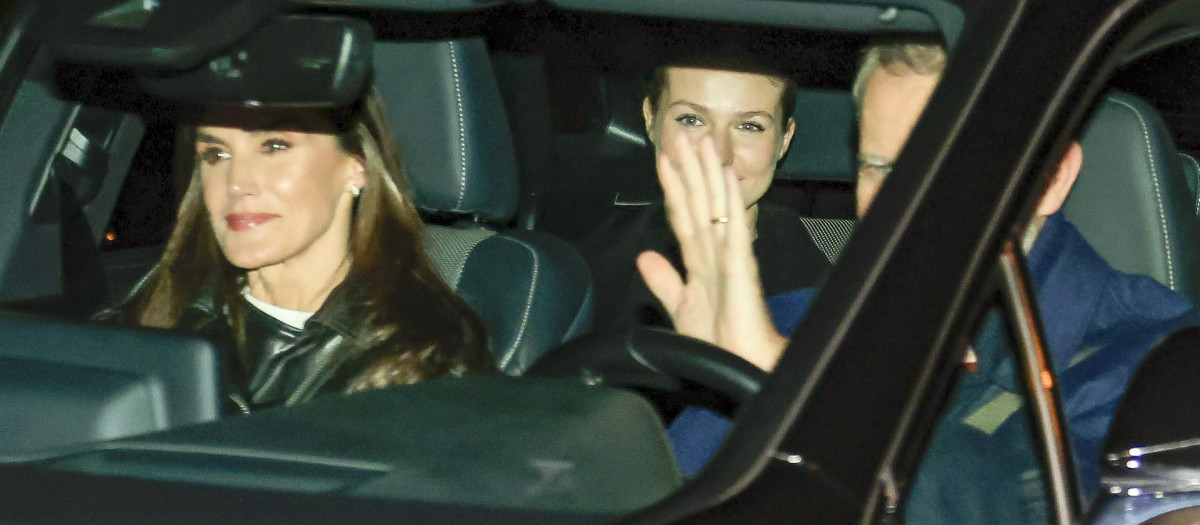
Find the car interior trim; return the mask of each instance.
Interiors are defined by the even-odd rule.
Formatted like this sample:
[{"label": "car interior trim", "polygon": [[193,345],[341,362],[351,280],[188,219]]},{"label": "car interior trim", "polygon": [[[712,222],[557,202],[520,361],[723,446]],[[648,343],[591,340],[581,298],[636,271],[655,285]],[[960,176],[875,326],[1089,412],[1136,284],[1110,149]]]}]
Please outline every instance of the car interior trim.
[{"label": "car interior trim", "polygon": [[[1123,272],[1149,276],[1176,292],[1195,301],[1200,295],[1200,275],[1182,270],[1191,267],[1198,240],[1200,222],[1196,221],[1193,167],[1181,156],[1162,113],[1143,98],[1124,91],[1113,90],[1099,101],[1079,141],[1083,150],[1082,166],[1076,182],[1062,208],[1064,215],[1111,266]],[[1115,210],[1113,203],[1118,200],[1124,204]]]},{"label": "car interior trim", "polygon": [[302,3],[313,7],[336,8],[344,7],[355,8],[386,8],[390,9],[439,12],[454,11],[470,11],[486,9],[516,2],[512,0],[309,0]]},{"label": "car interior trim", "polygon": [[549,0],[551,4],[564,8],[588,11],[599,11],[646,16],[720,20],[726,22],[760,23],[764,20],[772,20],[773,24],[801,28],[812,28],[853,32],[899,32],[942,33],[952,46],[962,28],[963,18],[959,7],[937,0],[924,1],[916,0],[881,1],[867,0],[850,5],[819,2],[780,2],[766,1],[731,3],[720,0],[693,0],[686,2],[658,2],[651,0],[610,0],[601,2],[580,0]]},{"label": "car interior trim", "polygon": [[39,12],[33,26],[33,35],[60,60],[75,62],[99,64],[147,70],[180,71],[196,67],[251,34],[264,20],[284,10],[287,0],[239,0],[225,3],[224,9],[212,9],[218,2],[154,2],[145,4],[157,23],[133,27],[110,27],[96,23],[95,18],[104,12],[84,11],[69,3],[48,3]]},{"label": "car interior trim", "polygon": [[818,248],[831,264],[836,263],[842,249],[853,233],[855,221],[848,219],[836,219],[802,216],[800,220]]},{"label": "car interior trim", "polygon": [[457,229],[439,225],[426,225],[421,232],[428,253],[435,269],[446,283],[453,289],[457,289],[469,255],[479,243],[495,235],[496,231],[485,229]]},{"label": "car interior trim", "polygon": [[[21,111],[7,117],[0,131],[0,157],[5,159],[0,171],[6,180],[27,181],[26,187],[15,186],[0,194],[0,277],[0,298],[2,302],[56,294],[62,285],[57,271],[60,255],[57,248],[58,232],[56,225],[40,224],[33,220],[29,197],[46,183],[38,174],[44,173],[54,150],[48,144],[59,144],[65,133],[60,126],[75,110],[74,106],[57,99],[44,86],[28,81],[20,85],[13,98],[13,105],[23,107]],[[37,60],[44,59],[46,55],[39,54]],[[51,250],[48,243],[56,246]]]},{"label": "car interior trim", "polygon": [[514,237],[510,239],[517,245],[527,250],[531,259],[529,282],[521,317],[516,333],[510,345],[502,354],[499,366],[503,369],[508,368],[511,361],[516,354],[523,341],[524,335],[528,326],[539,281],[540,265],[539,251],[527,243],[518,238]]},{"label": "car interior trim", "polygon": [[1029,395],[1034,429],[1038,438],[1035,442],[1041,445],[1045,467],[1047,497],[1056,523],[1063,525],[1073,523],[1072,516],[1079,515],[1083,507],[1073,472],[1065,418],[1059,409],[1053,372],[1047,350],[1033,289],[1023,260],[1014,241],[1010,240],[1005,243],[1001,256],[999,268],[1002,278],[1002,296],[1012,320],[1017,342],[1016,355],[1018,364],[1024,375],[1025,386]]},{"label": "car interior trim", "polygon": [[466,193],[468,162],[466,145],[467,137],[461,78],[455,42],[449,41],[445,43],[449,49],[448,56],[453,88],[455,97],[456,119],[458,126],[458,143],[460,164],[458,185],[459,189],[458,198],[456,202],[456,207],[462,208]]},{"label": "car interior trim", "polygon": [[[307,404],[134,437],[75,455],[44,460],[42,467],[104,476],[123,475],[144,479],[170,481],[191,475],[190,483],[265,489],[282,482],[297,491],[331,493],[382,500],[419,501],[578,512],[624,513],[667,495],[682,483],[661,424],[650,405],[634,392],[590,387],[570,379],[513,378],[493,373],[424,381],[406,387],[319,398]],[[595,447],[597,439],[613,447]]]},{"label": "car interior trim", "polygon": [[[1167,286],[1173,290],[1177,289],[1175,279],[1174,264],[1172,254],[1171,240],[1168,234],[1168,228],[1158,167],[1153,156],[1147,154],[1151,177],[1160,225],[1160,235],[1162,236],[1164,249],[1166,254]],[[1149,131],[1145,120],[1140,112],[1130,104],[1122,100],[1114,98],[1113,102],[1127,109],[1134,114],[1141,128],[1143,138],[1147,152],[1151,151],[1151,140]]]}]

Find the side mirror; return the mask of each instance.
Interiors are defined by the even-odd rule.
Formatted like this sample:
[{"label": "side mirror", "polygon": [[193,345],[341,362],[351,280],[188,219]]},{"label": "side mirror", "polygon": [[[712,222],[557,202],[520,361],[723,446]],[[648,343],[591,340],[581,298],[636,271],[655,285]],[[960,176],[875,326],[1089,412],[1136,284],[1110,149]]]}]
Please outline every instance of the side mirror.
[{"label": "side mirror", "polygon": [[1200,326],[1176,332],[1160,343],[1143,361],[1135,375],[1114,417],[1105,446],[1101,471],[1103,483],[1110,493],[1136,496],[1144,494],[1200,491],[1200,403],[1195,402],[1200,394]]}]

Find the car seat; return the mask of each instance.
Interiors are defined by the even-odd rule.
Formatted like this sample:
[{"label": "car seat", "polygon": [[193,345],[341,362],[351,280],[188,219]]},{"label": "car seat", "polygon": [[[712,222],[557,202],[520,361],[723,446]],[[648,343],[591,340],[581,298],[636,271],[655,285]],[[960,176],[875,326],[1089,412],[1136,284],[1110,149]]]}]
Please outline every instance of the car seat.
[{"label": "car seat", "polygon": [[1094,115],[1082,138],[1083,164],[1079,177],[1064,206],[1065,215],[1079,230],[1085,238],[1114,268],[1129,273],[1148,275],[1194,302],[1200,297],[1200,274],[1195,265],[1198,238],[1195,199],[1186,180],[1184,166],[1162,117],[1147,102],[1127,93],[1110,93]]},{"label": "car seat", "polygon": [[[793,112],[796,128],[790,147],[777,166],[775,181],[833,182],[851,184],[856,180],[855,156],[856,144],[856,110],[849,91],[800,89],[797,93],[795,108]],[[853,232],[855,223],[854,219],[816,216],[802,216],[801,221],[817,246],[831,263],[835,261]],[[825,208],[847,207],[853,209],[853,192],[814,190],[812,197],[815,211]]]},{"label": "car seat", "polygon": [[592,285],[585,263],[571,245],[542,232],[506,229],[518,206],[518,177],[512,141],[503,103],[484,42],[479,37],[459,40],[423,42],[377,42],[374,55],[376,85],[388,108],[419,209],[433,216],[450,219],[447,224],[427,224],[424,233],[428,252],[441,277],[480,314],[489,332],[489,344],[505,374],[520,374],[542,353],[590,328]]}]

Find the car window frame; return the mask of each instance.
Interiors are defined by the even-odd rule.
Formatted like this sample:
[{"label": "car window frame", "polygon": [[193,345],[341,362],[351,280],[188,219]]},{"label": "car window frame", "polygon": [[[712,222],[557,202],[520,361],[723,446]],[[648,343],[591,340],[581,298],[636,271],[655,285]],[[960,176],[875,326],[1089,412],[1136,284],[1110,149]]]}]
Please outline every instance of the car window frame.
[{"label": "car window frame", "polygon": [[[1035,190],[1046,184],[1046,167],[1059,157],[1089,114],[1103,84],[1093,80],[1106,77],[1140,32],[1170,22],[1162,1],[1115,1],[1083,11],[1076,6],[1048,6],[1031,2],[976,6],[945,77],[913,134],[915,145],[907,147],[886,190],[888,197],[877,202],[844,251],[843,258],[793,336],[793,347],[805,343],[807,355],[790,360],[792,347],[743,417],[755,423],[738,425],[712,463],[713,476],[702,476],[675,496],[638,517],[645,518],[688,515],[697,520],[733,512],[766,512],[782,498],[764,497],[761,479],[784,477],[796,488],[832,497],[836,492],[814,479],[772,473],[773,458],[786,459],[775,447],[780,444],[802,447],[820,438],[802,427],[816,418],[803,416],[821,381],[831,374],[797,374],[826,364],[862,343],[854,335],[864,305],[879,295],[869,284],[903,290],[905,274],[871,258],[882,252],[884,259],[901,249],[922,244],[913,238],[921,204],[947,198],[956,192],[944,182],[989,158],[1002,159],[993,183],[997,189],[981,211],[986,217],[962,266],[963,278],[953,278],[954,300],[940,311],[943,316],[937,343],[929,346],[920,375],[906,395],[907,405],[874,472],[876,477],[858,515],[849,511],[835,516],[872,522],[888,516],[888,501],[910,488],[922,448],[910,446],[926,441],[936,418],[928,417],[939,397],[964,349],[959,341],[979,312],[1003,243],[1015,241],[1032,214]],[[1054,64],[1053,69],[1038,69],[1049,79],[1029,101],[1014,103],[1003,95],[1029,71],[1012,65],[1034,57],[1032,34],[1055,34],[1046,28],[1068,18],[1075,26],[1058,42],[1038,50],[1042,62]],[[1017,145],[975,144],[957,138],[981,135],[1016,105],[1032,113]],[[1081,511],[1060,498],[1054,506],[1059,521],[1077,519]],[[811,506],[797,505],[790,518],[833,516]],[[1074,475],[1042,458],[1043,466],[1067,481]],[[1060,422],[1059,417],[1040,409],[1036,416]],[[919,271],[919,263],[908,262],[897,267]],[[910,327],[890,326],[887,331],[897,335]],[[786,433],[774,425],[790,425]],[[908,472],[896,468],[907,461]]]}]

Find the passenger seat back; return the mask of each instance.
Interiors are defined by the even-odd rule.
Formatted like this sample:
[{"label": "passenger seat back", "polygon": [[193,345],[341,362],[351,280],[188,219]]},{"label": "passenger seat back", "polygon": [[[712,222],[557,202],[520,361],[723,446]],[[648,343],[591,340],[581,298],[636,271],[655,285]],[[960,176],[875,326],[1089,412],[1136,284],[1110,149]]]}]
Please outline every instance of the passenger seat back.
[{"label": "passenger seat back", "polygon": [[452,219],[448,225],[427,225],[424,234],[429,255],[442,278],[480,314],[489,332],[490,345],[503,372],[520,375],[542,353],[590,328],[592,296],[590,276],[581,257],[570,245],[545,233],[506,229],[517,208],[519,180],[508,121],[486,47],[481,38],[446,41],[390,43],[378,42],[375,49],[376,85],[389,110],[419,209],[433,215]]},{"label": "passenger seat back", "polygon": [[1079,177],[1064,206],[1064,213],[1094,248],[1115,268],[1128,273],[1148,275],[1194,302],[1200,297],[1200,274],[1196,266],[1198,244],[1195,200],[1185,179],[1184,168],[1168,129],[1157,111],[1145,101],[1126,93],[1115,92],[1110,94],[1094,116],[1082,138],[1083,164]]}]

